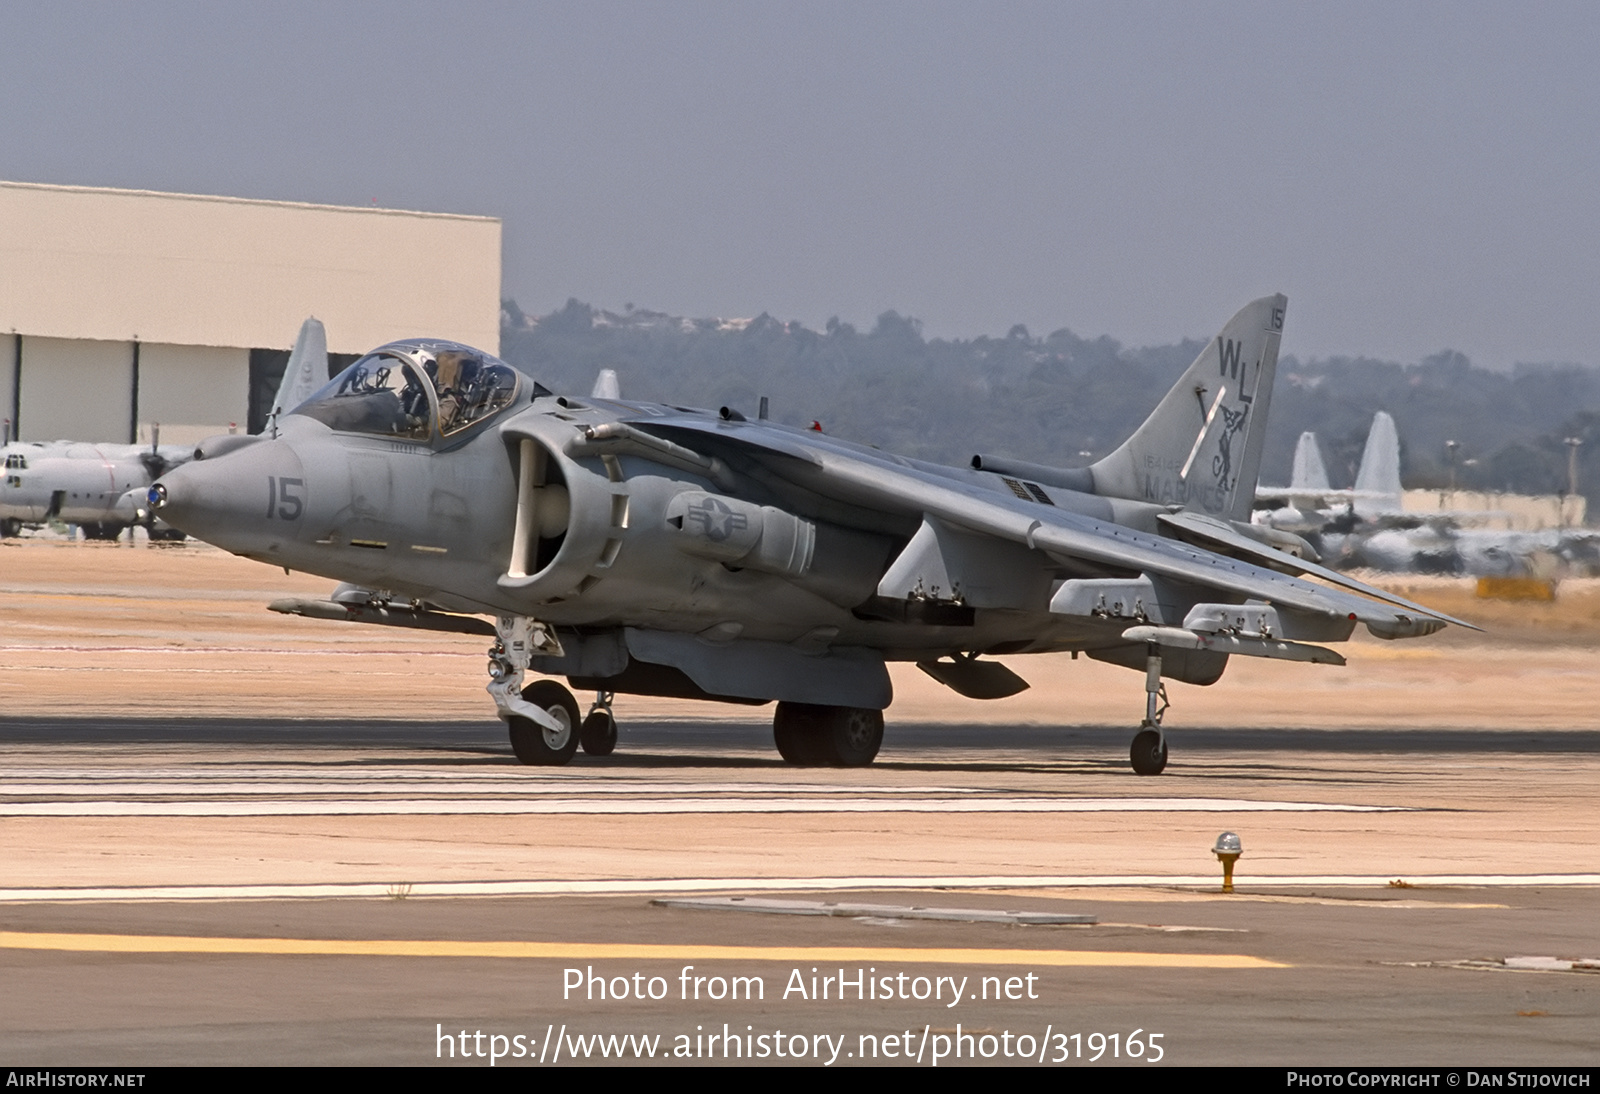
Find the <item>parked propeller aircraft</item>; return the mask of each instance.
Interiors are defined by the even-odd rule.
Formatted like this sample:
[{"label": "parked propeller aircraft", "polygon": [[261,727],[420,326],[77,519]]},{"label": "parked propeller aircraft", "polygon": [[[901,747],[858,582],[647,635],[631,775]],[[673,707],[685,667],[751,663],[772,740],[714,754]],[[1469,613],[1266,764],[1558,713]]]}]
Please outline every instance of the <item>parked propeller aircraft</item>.
[{"label": "parked propeller aircraft", "polygon": [[[114,540],[134,524],[146,527],[154,539],[184,539],[184,534],[153,515],[148,508],[149,486],[165,472],[190,460],[196,453],[193,445],[159,445],[160,425],[156,425],[151,445],[78,443],[69,441],[13,443],[3,447],[4,479],[0,483],[0,535],[15,536],[24,528],[56,521],[81,527],[87,539]],[[328,363],[324,325],[310,317],[302,325],[275,398],[269,422],[297,406],[327,381]],[[224,435],[204,442],[214,452],[240,442],[236,436]]]},{"label": "parked propeller aircraft", "polygon": [[[1072,650],[1144,673],[1146,712],[1129,750],[1135,772],[1155,775],[1167,764],[1164,678],[1209,685],[1221,677],[1230,654],[1342,665],[1322,643],[1348,640],[1358,622],[1383,639],[1425,635],[1457,620],[1320,567],[1289,552],[1300,540],[1249,521],[1287,300],[1275,295],[1247,305],[1223,328],[1125,445],[1089,468],[1063,469],[978,455],[970,469],[935,466],[724,407],[715,412],[597,397],[561,397],[485,352],[428,339],[390,343],[359,359],[280,423],[276,438],[252,438],[165,474],[150,490],[151,508],[180,528],[238,554],[343,581],[330,600],[281,600],[272,609],[313,617],[482,634],[491,638],[488,689],[524,763],[565,764],[579,746],[603,755],[616,745],[613,695],[627,693],[757,703],[773,702],[776,748],[792,764],[866,765],[877,755],[892,694],[886,661],[910,661],[963,696],[993,700],[1028,686],[993,655]],[[598,696],[585,721],[570,690],[551,678],[523,684],[530,669]]]},{"label": "parked propeller aircraft", "polygon": [[155,538],[182,538],[182,533],[153,522],[145,506],[149,484],[167,470],[187,460],[194,450],[187,446],[160,446],[158,432],[151,445],[121,445],[56,442],[40,444],[14,443],[4,449],[4,479],[0,481],[0,535],[16,536],[24,526],[43,524],[53,520],[80,526],[88,539],[115,539],[132,524],[146,524]]},{"label": "parked propeller aircraft", "polygon": [[1534,531],[1512,531],[1481,526],[1486,522],[1507,516],[1504,511],[1440,509],[1414,513],[1403,512],[1398,433],[1389,413],[1376,412],[1352,489],[1330,489],[1315,434],[1307,431],[1298,440],[1289,487],[1257,487],[1256,499],[1285,501],[1281,508],[1257,511],[1253,519],[1259,524],[1302,536],[1332,566],[1393,572],[1505,577],[1583,576],[1600,571],[1600,533],[1586,528],[1557,528]]},{"label": "parked propeller aircraft", "polygon": [[1374,414],[1353,489],[1331,489],[1314,431],[1302,433],[1297,443],[1289,487],[1257,486],[1256,502],[1276,500],[1286,503],[1281,508],[1257,511],[1254,518],[1258,524],[1301,535],[1310,535],[1314,546],[1321,533],[1347,534],[1359,523],[1402,512],[1403,491],[1399,470],[1399,441],[1393,417],[1381,410]]}]

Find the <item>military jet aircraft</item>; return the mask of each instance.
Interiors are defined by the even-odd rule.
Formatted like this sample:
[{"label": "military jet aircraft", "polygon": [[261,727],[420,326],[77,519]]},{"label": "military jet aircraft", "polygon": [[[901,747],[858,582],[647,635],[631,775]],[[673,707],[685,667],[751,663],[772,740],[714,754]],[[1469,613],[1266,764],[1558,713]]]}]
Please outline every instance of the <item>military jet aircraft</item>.
[{"label": "military jet aircraft", "polygon": [[[1233,654],[1342,665],[1341,656],[1317,643],[1347,640],[1359,622],[1384,639],[1428,634],[1455,620],[1290,554],[1297,537],[1248,523],[1287,300],[1275,295],[1247,305],[1222,330],[1125,445],[1089,468],[1063,469],[978,455],[969,469],[937,466],[739,412],[558,395],[493,356],[455,343],[422,339],[387,344],[355,362],[280,422],[276,438],[242,438],[165,475],[149,490],[152,509],[178,527],[238,554],[343,581],[330,600],[280,600],[274,610],[325,618],[492,635],[488,688],[523,763],[565,764],[578,749],[605,754],[617,741],[611,700],[618,692],[775,705],[776,748],[792,764],[864,765],[877,755],[892,694],[886,661],[909,661],[964,696],[999,699],[1028,685],[992,655],[1071,650],[1143,672],[1147,702],[1129,753],[1136,773],[1158,774],[1167,764],[1164,679],[1212,684]],[[529,669],[598,696],[585,721],[569,688],[550,678],[523,684]]]}]

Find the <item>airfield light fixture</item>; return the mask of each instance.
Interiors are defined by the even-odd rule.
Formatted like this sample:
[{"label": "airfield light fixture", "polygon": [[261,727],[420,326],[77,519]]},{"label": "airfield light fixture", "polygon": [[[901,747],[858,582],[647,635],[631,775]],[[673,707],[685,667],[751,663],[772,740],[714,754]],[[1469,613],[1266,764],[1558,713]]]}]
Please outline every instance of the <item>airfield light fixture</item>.
[{"label": "airfield light fixture", "polygon": [[1223,881],[1222,892],[1230,894],[1234,892],[1233,883],[1233,874],[1235,862],[1242,856],[1242,843],[1239,836],[1232,832],[1223,832],[1217,838],[1212,850],[1222,864],[1223,870]]}]

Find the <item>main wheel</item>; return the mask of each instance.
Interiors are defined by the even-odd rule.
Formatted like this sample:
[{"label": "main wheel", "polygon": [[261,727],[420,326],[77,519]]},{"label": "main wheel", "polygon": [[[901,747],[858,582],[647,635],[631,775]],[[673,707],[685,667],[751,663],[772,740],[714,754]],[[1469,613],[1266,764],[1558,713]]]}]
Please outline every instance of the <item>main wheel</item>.
[{"label": "main wheel", "polygon": [[85,539],[97,541],[114,541],[118,539],[126,526],[109,522],[87,522],[80,525],[83,530]]},{"label": "main wheel", "polygon": [[1164,769],[1167,762],[1167,748],[1162,734],[1153,729],[1145,728],[1134,736],[1130,749],[1130,757],[1133,770],[1138,775],[1159,775]]},{"label": "main wheel", "polygon": [[581,747],[586,754],[598,756],[610,755],[614,750],[617,742],[618,732],[616,720],[609,710],[596,709],[584,719],[579,736]]},{"label": "main wheel", "polygon": [[819,708],[802,704],[779,702],[774,713],[774,737],[776,746],[782,758],[788,763],[803,766],[816,764],[822,761],[815,754],[815,715]]},{"label": "main wheel", "polygon": [[865,766],[873,761],[881,745],[883,729],[883,713],[877,710],[780,702],[774,717],[774,738],[781,756],[790,763],[809,766]]},{"label": "main wheel", "polygon": [[579,713],[577,703],[567,688],[553,680],[538,680],[524,688],[522,694],[524,700],[548,712],[562,728],[555,730],[547,729],[526,718],[514,716],[508,720],[509,736],[514,753],[523,764],[541,766],[560,766],[570,762],[579,744]]},{"label": "main wheel", "polygon": [[22,520],[14,518],[5,518],[0,520],[0,537],[7,538],[13,538],[19,536],[22,529]]},{"label": "main wheel", "polygon": [[829,720],[827,737],[828,747],[827,762],[834,766],[853,767],[870,765],[881,747],[884,725],[882,711],[863,708],[836,707],[831,709],[833,715]]}]

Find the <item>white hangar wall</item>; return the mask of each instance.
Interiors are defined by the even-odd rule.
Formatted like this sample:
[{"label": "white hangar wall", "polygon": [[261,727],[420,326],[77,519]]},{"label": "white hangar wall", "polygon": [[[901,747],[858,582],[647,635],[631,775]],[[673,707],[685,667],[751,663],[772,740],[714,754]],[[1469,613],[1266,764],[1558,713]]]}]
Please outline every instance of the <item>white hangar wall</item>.
[{"label": "white hangar wall", "polygon": [[22,338],[23,349],[18,421],[25,424],[21,439],[36,440],[62,438],[98,442],[125,442],[130,440],[133,363],[132,345],[126,342],[38,337]]},{"label": "white hangar wall", "polygon": [[351,356],[396,338],[433,334],[498,352],[501,224],[498,218],[133,191],[0,182],[0,335],[0,400],[0,417],[15,421],[11,433],[24,439],[147,440],[151,424],[161,422],[163,441],[184,442],[227,429],[255,426],[264,387],[271,387],[304,318],[314,315],[325,324],[330,354]]}]

